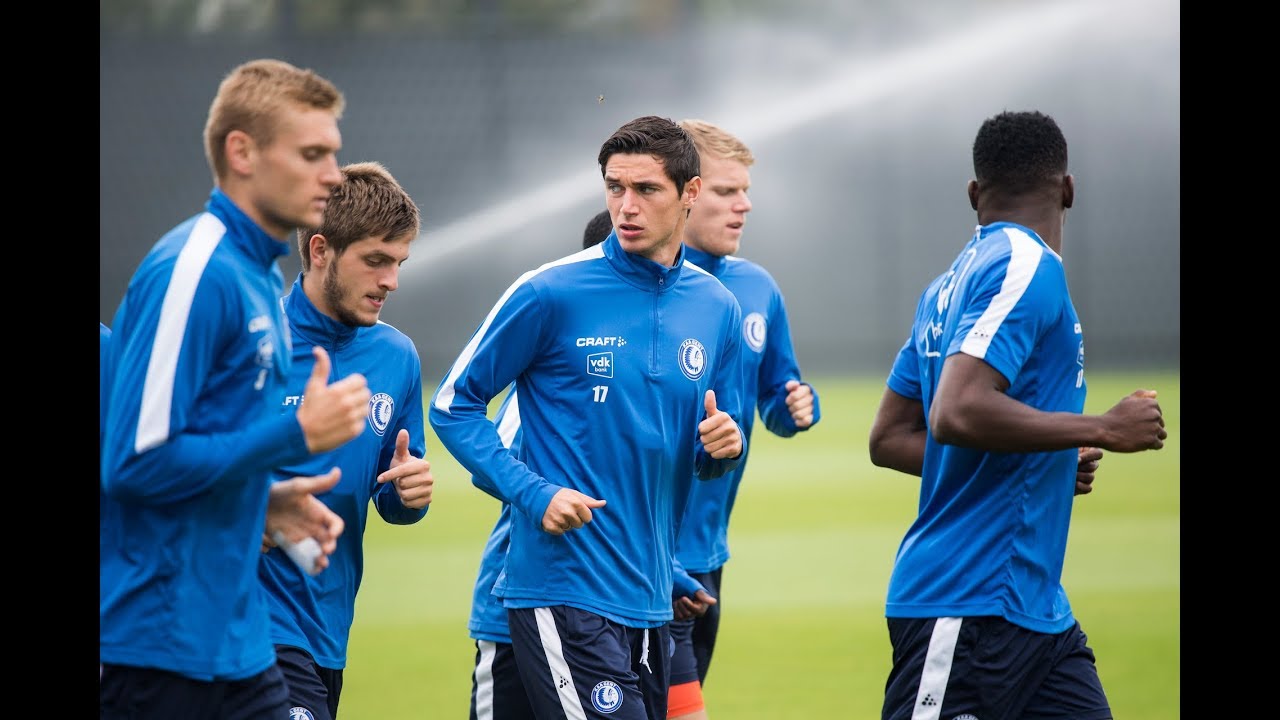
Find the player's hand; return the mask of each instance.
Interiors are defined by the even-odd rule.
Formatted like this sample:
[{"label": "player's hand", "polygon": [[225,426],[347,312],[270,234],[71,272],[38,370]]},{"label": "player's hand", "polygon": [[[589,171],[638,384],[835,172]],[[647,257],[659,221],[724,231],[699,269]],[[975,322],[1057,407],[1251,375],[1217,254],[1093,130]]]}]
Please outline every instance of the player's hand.
[{"label": "player's hand", "polygon": [[705,418],[698,425],[701,442],[711,458],[720,459],[737,457],[742,452],[742,438],[738,425],[728,413],[717,410],[714,390],[707,390],[704,399]]},{"label": "player's hand", "polygon": [[562,488],[553,497],[542,519],[541,526],[544,531],[552,535],[559,536],[572,529],[577,529],[592,521],[593,516],[592,509],[597,509],[605,506],[606,501],[594,499],[578,491],[568,488]]},{"label": "player's hand", "polygon": [[408,451],[409,433],[407,429],[401,428],[397,436],[396,447],[387,471],[378,476],[377,483],[393,482],[401,502],[406,508],[420,509],[431,503],[434,481],[429,461],[412,456]]},{"label": "player's hand", "polygon": [[1100,448],[1082,447],[1078,451],[1078,464],[1076,478],[1075,496],[1091,493],[1095,474],[1100,464],[1103,452]]},{"label": "player's hand", "polygon": [[785,388],[788,392],[786,399],[786,405],[796,427],[801,429],[809,427],[813,422],[813,396],[811,387],[793,379],[786,382]]},{"label": "player's hand", "polygon": [[266,522],[266,531],[263,541],[264,551],[276,545],[269,538],[279,531],[290,542],[297,543],[310,536],[319,544],[323,554],[317,561],[318,568],[322,569],[328,565],[328,558],[336,549],[336,543],[344,528],[344,521],[314,495],[331,490],[338,482],[341,476],[340,468],[334,467],[328,474],[316,476],[302,476],[273,483],[270,489]]},{"label": "player's hand", "polygon": [[673,614],[675,620],[683,620],[705,615],[710,606],[717,603],[717,599],[710,595],[704,589],[698,589],[694,597],[684,596],[673,598]]},{"label": "player's hand", "polygon": [[1139,389],[1124,398],[1102,416],[1105,424],[1105,441],[1099,444],[1103,449],[1125,453],[1162,448],[1167,435],[1161,409],[1156,400],[1156,391]]},{"label": "player's hand", "polygon": [[311,375],[305,387],[303,400],[297,412],[297,420],[302,428],[308,449],[313,453],[323,452],[337,447],[357,436],[364,430],[370,396],[365,377],[357,372],[329,385],[330,362],[327,352],[317,345],[312,349],[315,361]]}]

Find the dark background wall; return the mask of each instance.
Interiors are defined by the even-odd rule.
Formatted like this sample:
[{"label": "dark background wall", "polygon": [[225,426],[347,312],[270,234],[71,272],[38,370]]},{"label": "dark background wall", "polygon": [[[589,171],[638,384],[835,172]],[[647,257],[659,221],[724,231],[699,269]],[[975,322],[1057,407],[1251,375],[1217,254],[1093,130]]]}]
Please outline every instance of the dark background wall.
[{"label": "dark background wall", "polygon": [[[424,229],[382,318],[413,336],[424,361],[424,388],[433,388],[497,297],[521,272],[579,248],[583,225],[605,202],[595,157],[600,144],[617,126],[641,114],[704,118],[736,133],[755,150],[751,213],[740,254],[769,268],[785,292],[800,360],[807,373],[884,373],[905,335],[918,293],[968,239],[976,221],[965,194],[973,136],[983,119],[1003,110],[1039,109],[1055,116],[1067,136],[1078,189],[1062,253],[1087,338],[1090,368],[1178,368],[1180,336],[1180,17],[1177,3],[1165,0],[1097,4],[963,0],[942,4],[857,2],[827,7],[814,2],[770,3],[681,2],[625,3],[560,2],[531,15],[518,3],[262,3],[269,14],[230,28],[228,2],[190,2],[190,19],[146,15],[146,2],[103,2],[100,60],[100,319],[109,324],[135,265],[164,231],[201,208],[212,186],[200,140],[207,107],[223,74],[244,60],[271,55],[317,70],[338,84],[348,99],[340,161],[381,160],[423,209]],[[281,263],[289,281],[298,271],[296,252]],[[307,13],[330,5],[348,14],[334,18]]]}]

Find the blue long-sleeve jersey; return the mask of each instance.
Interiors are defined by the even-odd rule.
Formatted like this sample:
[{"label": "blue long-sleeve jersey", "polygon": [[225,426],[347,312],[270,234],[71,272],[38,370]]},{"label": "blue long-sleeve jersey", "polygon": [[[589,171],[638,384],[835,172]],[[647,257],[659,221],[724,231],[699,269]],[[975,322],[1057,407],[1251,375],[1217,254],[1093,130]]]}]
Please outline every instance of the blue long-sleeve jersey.
[{"label": "blue long-sleeve jersey", "polygon": [[105,373],[109,385],[102,445],[102,521],[100,583],[100,660],[105,663],[157,668],[201,680],[237,680],[262,672],[275,661],[264,594],[256,576],[272,467],[300,461],[308,455],[304,435],[295,417],[278,413],[290,360],[290,343],[279,301],[284,281],[275,260],[289,252],[289,245],[268,235],[216,188],[201,213],[182,223],[159,240],[140,265],[113,320]]},{"label": "blue long-sleeve jersey", "polygon": [[[484,547],[473,595],[472,608],[468,626],[472,639],[512,644],[506,610],[500,598],[493,595],[492,590],[504,568],[510,541],[512,509],[509,503],[502,502],[499,516]],[[518,395],[513,388],[505,397],[493,420],[502,443],[512,453],[518,457],[521,439]]]},{"label": "blue long-sleeve jersey", "polygon": [[[504,571],[510,539],[512,510],[509,503],[502,502],[499,516],[483,549],[481,563],[473,593],[473,602],[468,626],[472,639],[512,644],[506,608],[492,590]],[[506,395],[494,418],[501,441],[513,454],[518,454],[521,440],[518,394],[513,390]],[[694,595],[698,589],[706,589],[682,568],[678,560],[673,560],[673,595]]]},{"label": "blue long-sleeve jersey", "polygon": [[[926,440],[918,514],[900,545],[888,587],[886,617],[1000,616],[1012,623],[1042,633],[1062,633],[1075,623],[1061,579],[1073,502],[1078,454],[1075,449],[1048,452],[1002,453],[937,443],[930,432]],[[927,419],[945,359],[958,351],[983,360],[1009,379],[1008,396],[1045,412],[1082,412],[1086,397],[1083,332],[1068,290],[1062,260],[1032,229],[1012,223],[999,222],[980,227],[946,272],[934,280],[921,295],[910,335],[898,354],[886,384],[901,396],[921,401]]]},{"label": "blue long-sleeve jersey", "polygon": [[[722,284],[678,255],[674,268],[623,251],[613,233],[603,243],[526,273],[510,286],[478,328],[434,394],[427,416],[442,442],[479,485],[514,506],[506,573],[494,590],[510,609],[568,604],[633,627],[657,627],[672,617],[670,600],[675,531],[696,470],[701,478],[717,477],[737,466],[742,456],[715,461],[702,447],[697,427],[705,416],[703,397],[709,388],[716,392],[717,406],[742,426],[740,310],[737,302]],[[541,520],[554,494],[567,487],[609,503],[593,511],[593,522],[557,537],[541,531]],[[519,394],[522,441],[517,455],[510,454],[486,414],[488,402],[513,381]]]},{"label": "blue long-sleeve jersey", "polygon": [[[107,378],[106,373],[107,355],[111,334],[111,329],[100,321],[100,469],[101,462],[102,439],[105,431],[107,392]],[[101,468],[100,471],[100,547],[102,544],[103,538],[101,533],[106,521],[105,510],[101,486]]]},{"label": "blue long-sleeve jersey", "polygon": [[365,375],[371,395],[366,428],[361,434],[336,449],[278,469],[275,480],[324,474],[337,465],[342,477],[331,491],[316,496],[344,520],[345,528],[326,569],[314,577],[306,575],[280,548],[272,549],[262,557],[258,573],[267,592],[271,618],[271,636],[274,643],[302,648],[323,668],[344,669],[356,596],[362,579],[363,559],[362,541],[371,499],[382,519],[393,524],[412,524],[424,518],[428,508],[410,509],[402,505],[393,483],[377,483],[377,476],[389,468],[400,429],[409,432],[409,454],[425,458],[424,425],[420,359],[412,339],[383,321],[368,327],[347,326],[321,313],[304,293],[301,274],[283,302],[294,344],[293,362],[280,412],[292,415],[304,400],[303,393],[315,363],[310,347],[322,346],[331,358],[331,381],[357,372]]},{"label": "blue long-sleeve jersey", "polygon": [[101,461],[101,442],[106,420],[107,379],[106,375],[107,355],[111,333],[111,329],[100,321],[100,463]]},{"label": "blue long-sleeve jersey", "polygon": [[[759,264],[733,256],[716,256],[687,246],[686,259],[719,279],[736,296],[742,311],[743,364],[742,393],[744,412],[742,428],[747,439],[751,437],[757,408],[766,428],[776,435],[788,438],[805,429],[797,428],[786,404],[788,380],[802,381],[792,342],[787,313],[782,293],[774,278]],[[729,520],[748,459],[744,451],[741,463],[733,470],[714,480],[694,484],[678,534],[676,556],[684,571],[703,573],[717,570],[729,559],[728,532]],[[679,577],[678,566],[676,595],[689,594],[688,589],[698,587],[695,581]],[[817,391],[810,387],[813,392],[813,425],[821,418]]]}]

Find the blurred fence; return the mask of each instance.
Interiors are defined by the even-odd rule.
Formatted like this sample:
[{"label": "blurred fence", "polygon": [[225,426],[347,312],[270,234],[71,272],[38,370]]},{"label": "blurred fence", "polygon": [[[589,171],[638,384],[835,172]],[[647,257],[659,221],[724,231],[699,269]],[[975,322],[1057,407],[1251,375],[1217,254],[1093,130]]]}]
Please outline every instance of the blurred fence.
[{"label": "blurred fence", "polygon": [[[768,267],[785,291],[800,362],[808,373],[884,373],[905,334],[920,290],[970,237],[975,220],[965,194],[973,135],[984,118],[1006,109],[1040,109],[1056,117],[1067,136],[1079,193],[1067,225],[1064,253],[1075,302],[1085,328],[1090,368],[1179,368],[1180,333],[1179,22],[1177,3],[1068,4],[972,2],[962,15],[891,28],[872,16],[835,24],[722,15],[715,23],[676,15],[658,30],[471,23],[440,32],[303,36],[293,33],[165,37],[102,33],[100,56],[100,318],[109,324],[136,263],[164,231],[201,208],[212,186],[200,141],[205,114],[220,78],[234,65],[255,57],[278,57],[325,74],[347,94],[340,161],[381,160],[423,209],[424,232],[382,317],[414,337],[424,361],[424,388],[431,390],[501,292],[524,270],[578,249],[583,225],[604,203],[595,159],[600,143],[623,122],[642,114],[705,118],[739,134],[755,150],[751,213],[740,254]],[[296,253],[281,264],[289,281],[298,270]]]}]

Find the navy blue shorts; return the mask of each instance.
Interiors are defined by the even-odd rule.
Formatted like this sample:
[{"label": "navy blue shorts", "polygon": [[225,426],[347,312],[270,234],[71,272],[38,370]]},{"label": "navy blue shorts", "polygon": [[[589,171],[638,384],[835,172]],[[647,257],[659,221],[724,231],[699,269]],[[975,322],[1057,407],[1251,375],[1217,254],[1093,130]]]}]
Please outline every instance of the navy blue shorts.
[{"label": "navy blue shorts", "polygon": [[285,680],[278,667],[273,665],[262,673],[238,681],[201,681],[157,669],[108,664],[104,664],[101,671],[100,692],[100,720],[172,720],[177,717],[186,720],[280,720],[289,718]]},{"label": "navy blue shorts", "polygon": [[532,707],[540,720],[579,718],[595,718],[601,720],[665,720],[670,667],[670,632],[666,625],[655,628],[632,628],[587,611],[566,606],[508,610],[508,619],[518,668]]},{"label": "navy blue shorts", "polygon": [[886,687],[881,720],[930,720],[974,717],[983,720],[1067,720],[1108,720],[1113,717],[1096,669],[1095,656],[1078,624],[1059,634],[1046,634],[1028,630],[998,617],[969,617],[961,618],[887,618],[893,653],[893,666]]},{"label": "navy blue shorts", "polygon": [[704,685],[717,638],[722,601],[721,590],[722,567],[708,573],[690,573],[691,577],[701,583],[711,595],[717,599],[717,603],[710,606],[706,613],[701,617],[684,620],[673,620],[670,624],[672,638],[675,644],[674,654],[671,663],[671,686],[697,681]]},{"label": "navy blue shorts", "polygon": [[475,640],[477,650],[473,679],[469,720],[534,720],[535,717],[518,670],[512,645],[484,640]]},{"label": "navy blue shorts", "polygon": [[288,720],[336,720],[343,681],[343,670],[327,668],[317,665],[309,652],[293,646],[276,645],[277,665],[286,679],[290,707]]}]

